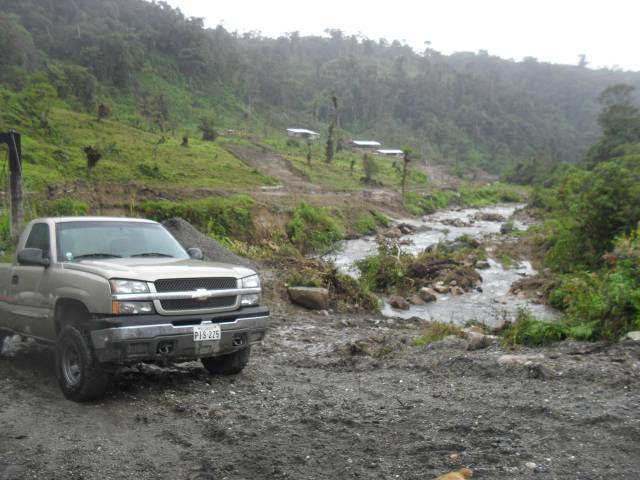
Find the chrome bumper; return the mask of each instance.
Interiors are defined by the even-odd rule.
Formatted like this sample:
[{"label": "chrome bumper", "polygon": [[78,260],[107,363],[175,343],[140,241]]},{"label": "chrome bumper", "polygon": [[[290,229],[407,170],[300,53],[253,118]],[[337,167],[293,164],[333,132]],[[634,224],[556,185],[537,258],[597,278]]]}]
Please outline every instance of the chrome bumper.
[{"label": "chrome bumper", "polygon": [[175,325],[168,323],[145,325],[122,326],[91,331],[91,338],[97,359],[101,362],[113,362],[167,359],[190,359],[211,356],[224,355],[262,341],[266,332],[269,315],[243,318],[222,322],[202,321],[199,326],[215,323],[221,325],[221,340],[197,342],[193,340],[193,325]]}]

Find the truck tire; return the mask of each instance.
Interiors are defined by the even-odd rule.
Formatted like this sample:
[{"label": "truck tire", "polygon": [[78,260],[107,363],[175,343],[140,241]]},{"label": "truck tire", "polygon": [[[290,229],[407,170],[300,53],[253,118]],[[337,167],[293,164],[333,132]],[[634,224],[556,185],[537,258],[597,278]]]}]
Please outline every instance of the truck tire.
[{"label": "truck tire", "polygon": [[56,360],[56,372],[61,389],[65,397],[73,401],[82,402],[97,399],[103,395],[108,381],[108,374],[96,360],[92,348],[90,340],[87,334],[76,327],[71,325],[67,325],[62,328],[57,341],[55,354]]},{"label": "truck tire", "polygon": [[244,369],[248,362],[250,356],[251,346],[223,356],[201,358],[201,361],[210,374],[215,375],[222,375],[226,376],[238,374]]},{"label": "truck tire", "polygon": [[4,346],[5,339],[6,339],[8,335],[6,333],[0,332],[0,354],[2,353]]}]

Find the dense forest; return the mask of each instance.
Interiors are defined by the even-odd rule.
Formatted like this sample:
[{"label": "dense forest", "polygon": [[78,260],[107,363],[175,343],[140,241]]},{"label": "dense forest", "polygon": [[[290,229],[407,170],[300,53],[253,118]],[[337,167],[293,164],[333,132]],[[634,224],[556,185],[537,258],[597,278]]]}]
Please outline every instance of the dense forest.
[{"label": "dense forest", "polygon": [[600,92],[612,84],[640,85],[640,73],[542,63],[531,57],[521,62],[500,59],[485,52],[444,55],[429,47],[420,53],[399,42],[344,35],[340,30],[327,30],[327,36],[301,36],[294,32],[273,40],[254,33],[239,34],[218,28],[204,28],[202,19],[188,17],[165,3],[136,0],[0,0],[0,84],[16,92],[27,92],[40,101],[53,96],[80,111],[95,112],[99,104],[106,104],[120,122],[150,130],[174,130],[196,125],[203,116],[226,128],[281,128],[292,124],[324,130],[333,114],[331,99],[335,95],[339,108],[338,126],[344,135],[375,137],[389,146],[413,145],[430,161],[458,166],[478,166],[495,173],[509,173],[528,164],[554,165],[560,162],[578,162],[600,134],[597,118]]}]

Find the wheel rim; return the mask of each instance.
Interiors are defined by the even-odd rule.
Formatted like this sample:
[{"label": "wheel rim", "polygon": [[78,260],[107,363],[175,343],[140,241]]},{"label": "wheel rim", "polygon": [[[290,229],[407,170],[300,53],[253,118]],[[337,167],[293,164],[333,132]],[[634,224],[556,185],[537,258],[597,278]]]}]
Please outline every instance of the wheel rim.
[{"label": "wheel rim", "polygon": [[74,345],[66,345],[63,351],[62,360],[62,370],[66,383],[72,386],[76,385],[80,382],[82,374],[80,354]]}]

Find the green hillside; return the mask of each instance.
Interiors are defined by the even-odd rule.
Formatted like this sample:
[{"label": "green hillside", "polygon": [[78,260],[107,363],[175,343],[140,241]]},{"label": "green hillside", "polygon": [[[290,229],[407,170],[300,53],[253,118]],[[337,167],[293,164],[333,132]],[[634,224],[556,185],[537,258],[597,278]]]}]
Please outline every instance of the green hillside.
[{"label": "green hillside", "polygon": [[[140,182],[151,186],[192,187],[230,187],[237,188],[275,184],[274,180],[267,177],[243,163],[222,147],[224,140],[218,143],[206,142],[191,138],[186,148],[175,138],[167,135],[162,142],[157,134],[128,126],[116,121],[106,120],[97,121],[96,117],[57,106],[52,106],[47,116],[48,128],[34,128],[26,119],[28,115],[17,96],[5,90],[0,92],[0,96],[5,106],[9,106],[10,114],[0,116],[0,129],[16,128],[23,133],[23,149],[24,175],[27,189],[40,191],[48,184],[68,182],[89,177],[102,182]],[[84,148],[89,145],[94,147],[102,153],[102,157],[89,175]]]},{"label": "green hillside", "polygon": [[[201,19],[188,18],[163,2],[151,3],[140,0],[58,0],[54,3],[34,0],[0,0],[0,37],[5,47],[0,52],[0,82],[7,91],[24,97],[46,87],[52,106],[50,123],[55,132],[42,128],[37,120],[47,105],[30,103],[30,112],[7,113],[7,104],[2,105],[2,126],[26,127],[31,136],[48,139],[42,143],[60,145],[56,136],[66,134],[67,150],[61,148],[76,167],[61,165],[50,147],[31,151],[33,164],[48,170],[55,165],[55,175],[80,175],[79,145],[98,141],[104,127],[104,142],[121,150],[127,169],[114,169],[106,157],[97,168],[109,179],[123,178],[125,173],[138,176],[138,167],[159,176],[186,182],[191,174],[203,185],[222,185],[226,180],[203,180],[200,162],[184,177],[174,177],[167,159],[176,155],[170,142],[159,147],[156,156],[146,153],[161,136],[200,136],[197,128],[202,118],[209,118],[218,129],[241,129],[263,138],[272,138],[286,126],[307,126],[325,133],[334,113],[330,97],[337,96],[339,137],[374,137],[389,147],[412,146],[431,162],[451,164],[463,173],[466,166],[477,166],[497,174],[512,170],[516,165],[533,161],[551,164],[579,161],[601,132],[596,122],[599,92],[617,82],[640,86],[640,74],[542,63],[534,59],[516,62],[499,59],[482,52],[445,55],[431,49],[418,53],[400,42],[376,41],[330,30],[327,37],[303,37],[295,33],[275,39],[230,33],[223,28],[205,29]],[[100,103],[107,105],[112,113],[110,120],[149,133],[151,138],[141,134],[136,148],[109,138],[108,126],[74,128],[77,138],[56,122],[63,120],[62,108],[94,116]],[[247,185],[268,181],[257,178],[247,180]],[[194,144],[191,153],[197,157],[200,146]]]}]

